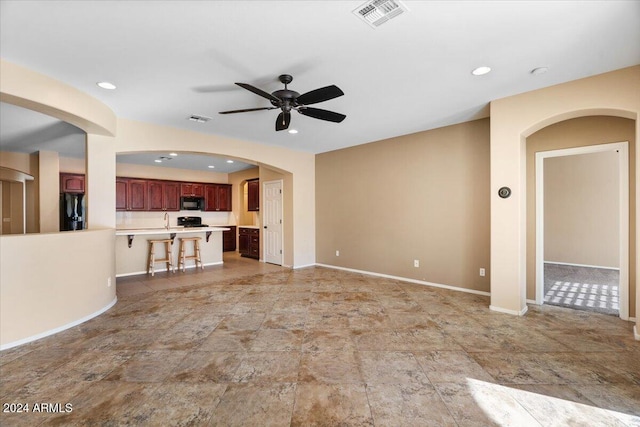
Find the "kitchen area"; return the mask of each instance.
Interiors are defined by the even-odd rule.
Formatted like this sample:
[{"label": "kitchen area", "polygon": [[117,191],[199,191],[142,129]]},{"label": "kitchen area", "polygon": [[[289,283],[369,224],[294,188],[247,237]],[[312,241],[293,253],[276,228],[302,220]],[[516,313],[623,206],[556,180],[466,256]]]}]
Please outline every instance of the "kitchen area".
[{"label": "kitchen area", "polygon": [[[180,240],[198,237],[200,262],[203,267],[224,264],[224,254],[260,260],[260,192],[259,167],[247,164],[243,169],[228,173],[191,170],[126,163],[123,158],[117,163],[116,190],[116,240],[115,244],[116,266],[116,278],[148,273],[150,248],[148,241],[169,239],[173,269],[177,271]],[[60,231],[83,230],[85,210],[84,175],[80,173],[60,172]],[[156,245],[156,258],[166,256],[165,247]],[[156,272],[165,270],[169,267],[159,262],[153,266]],[[184,263],[187,269],[196,267],[195,259]],[[172,157],[160,155],[160,159],[183,157],[187,155],[173,153]],[[187,255],[194,255],[195,247],[186,246]]]}]

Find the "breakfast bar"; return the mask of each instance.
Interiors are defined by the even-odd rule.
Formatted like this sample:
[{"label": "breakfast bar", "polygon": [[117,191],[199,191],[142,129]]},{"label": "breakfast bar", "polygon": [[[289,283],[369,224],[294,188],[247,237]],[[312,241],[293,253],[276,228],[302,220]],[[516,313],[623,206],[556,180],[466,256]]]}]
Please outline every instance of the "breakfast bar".
[{"label": "breakfast bar", "polygon": [[[223,263],[222,232],[230,228],[211,226],[209,227],[184,227],[154,228],[116,229],[116,261],[116,277],[120,277],[141,274],[146,274],[148,261],[148,240],[171,239],[172,249],[173,265],[178,266],[178,244],[174,241],[182,237],[201,237],[200,246],[200,255],[204,266],[219,265]],[[193,268],[194,264],[189,264],[186,268]],[[155,271],[162,271],[162,268]]]}]

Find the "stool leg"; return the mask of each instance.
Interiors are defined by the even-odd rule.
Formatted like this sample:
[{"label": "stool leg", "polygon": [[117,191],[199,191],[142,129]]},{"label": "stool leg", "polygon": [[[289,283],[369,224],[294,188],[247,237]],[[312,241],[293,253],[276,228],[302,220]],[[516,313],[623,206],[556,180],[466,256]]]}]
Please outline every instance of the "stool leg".
[{"label": "stool leg", "polygon": [[181,265],[182,267],[182,272],[185,272],[185,262],[184,245],[184,241],[180,239],[179,247],[178,264],[178,268],[179,270]]},{"label": "stool leg", "polygon": [[171,243],[169,242],[165,242],[165,247],[167,259],[167,271],[174,273],[172,255],[171,247]]},{"label": "stool leg", "polygon": [[151,275],[154,276],[154,264],[155,260],[154,251],[154,246],[156,246],[152,243],[149,243],[150,247],[149,248],[149,262],[148,269],[147,273],[151,272]]},{"label": "stool leg", "polygon": [[197,268],[199,262],[200,264],[200,268],[202,269],[204,268],[201,259],[200,248],[199,244],[199,240],[196,240],[195,243],[195,247],[196,263],[195,267]]}]

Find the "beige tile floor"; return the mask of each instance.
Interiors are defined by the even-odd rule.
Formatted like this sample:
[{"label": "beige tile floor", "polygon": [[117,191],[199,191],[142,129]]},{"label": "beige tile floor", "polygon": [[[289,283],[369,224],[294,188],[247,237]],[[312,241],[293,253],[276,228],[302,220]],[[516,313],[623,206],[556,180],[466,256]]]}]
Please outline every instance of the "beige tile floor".
[{"label": "beige tile floor", "polygon": [[[633,340],[632,324],[611,316],[548,306],[530,308],[528,315],[520,318],[488,311],[489,298],[317,267],[294,271],[226,254],[224,266],[207,267],[202,271],[118,279],[118,303],[106,313],[82,325],[41,340],[0,353],[0,399],[3,404],[30,404],[30,413],[0,413],[1,426],[72,425],[100,425],[333,426],[552,426],[640,426],[640,343]],[[35,404],[60,404],[55,413],[33,412]],[[70,402],[72,412],[60,412]]]}]

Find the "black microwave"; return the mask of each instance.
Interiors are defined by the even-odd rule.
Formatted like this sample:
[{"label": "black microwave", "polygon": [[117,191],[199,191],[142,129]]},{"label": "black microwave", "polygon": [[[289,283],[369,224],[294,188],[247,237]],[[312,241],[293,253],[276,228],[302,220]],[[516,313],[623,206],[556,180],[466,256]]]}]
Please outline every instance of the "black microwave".
[{"label": "black microwave", "polygon": [[202,210],[204,206],[204,199],[200,197],[181,197],[180,208],[182,210]]}]

